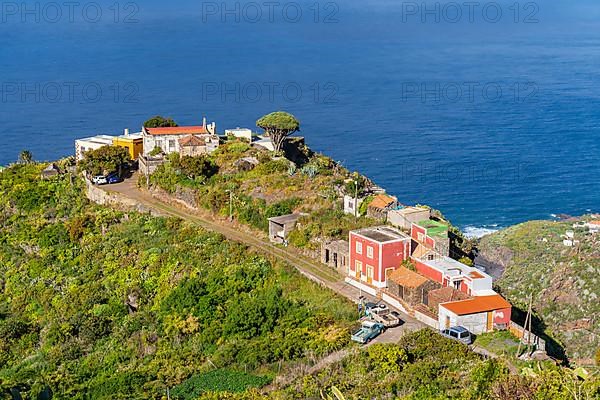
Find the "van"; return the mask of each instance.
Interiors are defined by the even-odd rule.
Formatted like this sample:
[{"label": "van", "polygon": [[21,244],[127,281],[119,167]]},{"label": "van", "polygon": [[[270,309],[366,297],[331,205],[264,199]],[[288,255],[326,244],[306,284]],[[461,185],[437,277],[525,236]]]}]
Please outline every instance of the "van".
[{"label": "van", "polygon": [[451,339],[459,341],[467,345],[473,344],[473,339],[471,333],[465,328],[461,326],[457,326],[453,327],[441,331],[442,335]]}]

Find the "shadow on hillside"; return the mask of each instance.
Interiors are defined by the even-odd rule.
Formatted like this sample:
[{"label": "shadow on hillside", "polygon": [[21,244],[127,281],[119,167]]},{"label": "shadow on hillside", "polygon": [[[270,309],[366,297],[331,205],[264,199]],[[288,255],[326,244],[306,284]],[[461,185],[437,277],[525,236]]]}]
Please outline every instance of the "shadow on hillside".
[{"label": "shadow on hillside", "polygon": [[[563,346],[545,333],[547,326],[541,319],[534,315],[532,317],[532,329],[533,333],[543,339],[546,343],[546,351],[548,355],[563,362],[568,365],[569,361]],[[512,311],[512,320],[518,324],[524,326],[527,313],[528,312],[513,306]]]}]

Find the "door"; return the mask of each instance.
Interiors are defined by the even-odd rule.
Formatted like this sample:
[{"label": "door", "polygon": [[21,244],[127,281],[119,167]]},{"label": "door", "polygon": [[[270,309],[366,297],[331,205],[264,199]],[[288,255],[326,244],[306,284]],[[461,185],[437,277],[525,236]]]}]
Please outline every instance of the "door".
[{"label": "door", "polygon": [[372,284],[373,278],[374,269],[372,266],[368,265],[367,268],[367,282],[368,284]]},{"label": "door", "polygon": [[355,275],[357,280],[359,280],[361,279],[362,267],[362,262],[358,261],[356,261],[355,264]]},{"label": "door", "polygon": [[445,323],[445,327],[446,329],[450,328],[450,317],[448,316],[446,316]]},{"label": "door", "polygon": [[487,315],[487,332],[491,332],[493,329],[493,312],[488,312]]}]

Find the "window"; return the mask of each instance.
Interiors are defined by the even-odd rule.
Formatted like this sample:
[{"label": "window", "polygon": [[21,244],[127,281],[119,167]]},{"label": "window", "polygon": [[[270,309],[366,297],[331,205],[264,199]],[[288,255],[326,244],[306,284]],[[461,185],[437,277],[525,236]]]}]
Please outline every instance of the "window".
[{"label": "window", "polygon": [[367,256],[368,258],[373,259],[373,247],[371,246],[367,246]]},{"label": "window", "polygon": [[169,149],[172,151],[176,150],[175,149],[175,140],[169,140],[168,145],[169,143]]},{"label": "window", "polygon": [[356,248],[356,253],[358,254],[362,254],[362,243],[357,241],[356,243],[355,250]]},{"label": "window", "polygon": [[457,332],[456,332],[452,330],[450,330],[450,336],[456,338],[458,338],[458,336]]},{"label": "window", "polygon": [[417,239],[419,242],[423,242],[424,240],[424,234],[422,232],[418,232],[417,235]]}]

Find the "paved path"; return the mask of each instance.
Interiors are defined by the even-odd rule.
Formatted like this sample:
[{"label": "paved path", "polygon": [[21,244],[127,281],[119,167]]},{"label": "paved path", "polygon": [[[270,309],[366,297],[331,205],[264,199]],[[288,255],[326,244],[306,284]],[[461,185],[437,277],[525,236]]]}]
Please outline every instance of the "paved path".
[{"label": "paved path", "polygon": [[[137,174],[121,183],[102,187],[105,191],[118,193],[148,207],[158,214],[168,216],[174,216],[197,224],[208,230],[220,233],[228,239],[242,243],[259,250],[269,256],[289,264],[296,268],[301,274],[312,280],[357,303],[360,294],[359,290],[345,282],[337,272],[328,267],[300,254],[297,250],[290,247],[286,248],[270,243],[264,235],[260,236],[255,232],[250,232],[226,220],[220,220],[193,210],[166,203],[158,199],[146,190],[142,190],[136,187]],[[425,325],[397,309],[405,322],[402,326],[389,329],[370,343],[393,343],[398,341],[405,333],[423,328]],[[369,301],[381,301],[363,292],[362,295]],[[393,306],[387,304],[391,309],[396,310]]]}]

